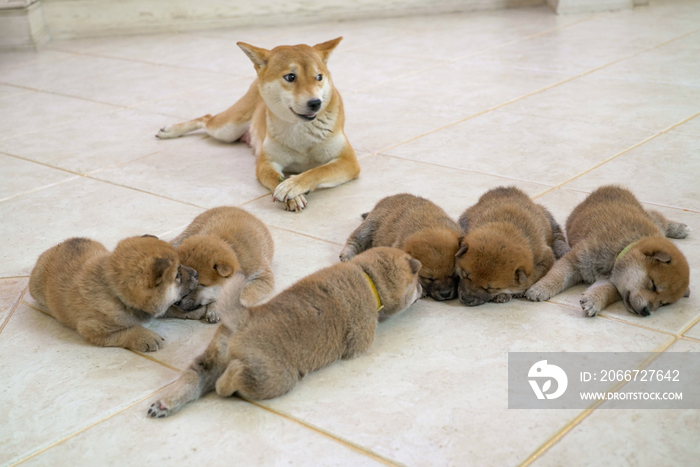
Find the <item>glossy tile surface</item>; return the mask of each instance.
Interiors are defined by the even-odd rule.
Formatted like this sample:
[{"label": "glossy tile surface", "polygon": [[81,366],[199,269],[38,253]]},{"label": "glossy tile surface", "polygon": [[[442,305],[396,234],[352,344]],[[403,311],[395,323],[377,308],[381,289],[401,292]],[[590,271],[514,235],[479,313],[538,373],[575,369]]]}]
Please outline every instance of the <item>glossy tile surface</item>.
[{"label": "glossy tile surface", "polygon": [[[700,428],[696,411],[632,410],[508,410],[508,351],[700,351],[700,178],[700,92],[698,67],[700,3],[688,0],[652,0],[650,5],[619,12],[557,16],[544,6],[466,13],[344,21],[192,31],[184,33],[50,42],[38,53],[0,51],[0,382],[0,450],[0,466],[191,464],[226,465],[398,465],[415,466],[694,465]],[[209,394],[169,419],[151,420],[145,413],[152,402],[208,345],[218,325],[193,320],[159,319],[146,324],[165,338],[165,347],[151,354],[93,347],[43,312],[27,291],[29,274],[42,251],[71,236],[88,236],[112,249],[124,237],[149,233],[171,240],[205,208],[237,204],[262,219],[275,240],[275,294],[319,269],[335,264],[348,236],[382,197],[407,192],[431,199],[455,219],[491,187],[514,185],[548,208],[563,227],[571,210],[600,184],[628,186],[645,205],[693,229],[688,239],[674,240],[691,266],[691,295],[642,319],[615,303],[594,318],[583,317],[579,303],[582,284],[539,304],[522,299],[470,308],[458,303],[423,299],[398,316],[378,325],[374,343],[367,353],[309,374],[288,395],[256,403]],[[236,41],[268,48],[283,44],[318,43],[340,36],[345,37],[328,61],[334,82],[344,99],[346,133],[361,161],[361,177],[341,186],[308,194],[309,206],[300,214],[285,212],[256,179],[254,152],[243,143],[219,143],[201,131],[174,140],[157,140],[154,133],[166,125],[224,111],[247,91],[256,73]]]}]

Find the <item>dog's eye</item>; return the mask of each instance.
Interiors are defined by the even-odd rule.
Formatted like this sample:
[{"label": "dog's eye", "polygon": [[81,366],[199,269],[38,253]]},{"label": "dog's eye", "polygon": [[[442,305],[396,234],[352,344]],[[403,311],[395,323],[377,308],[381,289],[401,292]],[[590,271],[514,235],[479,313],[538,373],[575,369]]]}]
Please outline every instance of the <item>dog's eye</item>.
[{"label": "dog's eye", "polygon": [[657,288],[655,283],[652,279],[650,282],[650,288],[653,292],[657,292]]},{"label": "dog's eye", "polygon": [[318,81],[322,81],[323,77],[323,75],[322,74],[318,74],[316,77],[317,82]]},{"label": "dog's eye", "polygon": [[291,73],[286,75],[283,77],[287,82],[294,82],[296,78],[295,74]]}]

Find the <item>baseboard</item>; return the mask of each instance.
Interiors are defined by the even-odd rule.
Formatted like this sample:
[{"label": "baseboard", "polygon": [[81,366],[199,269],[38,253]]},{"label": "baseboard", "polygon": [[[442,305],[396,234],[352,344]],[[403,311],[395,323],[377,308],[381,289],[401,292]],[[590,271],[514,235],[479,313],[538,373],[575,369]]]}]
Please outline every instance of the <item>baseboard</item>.
[{"label": "baseboard", "polygon": [[[0,10],[0,50],[17,49],[35,49],[46,43],[50,40],[49,34],[44,22],[41,6],[41,2],[24,1],[11,2],[5,3]],[[13,8],[8,8],[8,6],[13,6]]]}]

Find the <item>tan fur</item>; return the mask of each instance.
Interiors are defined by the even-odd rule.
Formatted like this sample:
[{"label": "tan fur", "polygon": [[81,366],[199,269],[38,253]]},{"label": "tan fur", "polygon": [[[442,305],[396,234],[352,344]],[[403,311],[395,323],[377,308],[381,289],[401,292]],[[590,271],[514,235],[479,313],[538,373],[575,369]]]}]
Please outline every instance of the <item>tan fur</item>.
[{"label": "tan fur", "polygon": [[502,303],[522,295],[531,285],[544,276],[554,263],[555,259],[569,250],[560,228],[551,215],[545,208],[533,202],[525,193],[514,187],[499,187],[484,193],[476,204],[465,211],[458,221],[466,234],[456,255],[456,270],[460,278],[458,289],[460,300],[468,306],[475,306],[490,301]]},{"label": "tan fur", "polygon": [[[181,301],[177,307],[184,311],[192,311],[189,317],[196,319],[204,317],[211,322],[219,321],[215,311],[206,306],[215,301],[221,287],[239,271],[245,275],[246,283],[241,295],[243,306],[252,306],[271,292],[274,287],[274,276],[271,265],[274,253],[274,242],[268,229],[259,219],[242,209],[234,207],[216,207],[197,216],[184,232],[171,242],[176,248],[182,263],[196,270],[199,274],[199,283],[197,289]],[[169,314],[179,316],[175,310],[171,310]]]},{"label": "tan fur", "polygon": [[289,391],[306,374],[326,366],[339,359],[348,359],[368,349],[373,341],[378,317],[378,305],[367,277],[374,283],[382,305],[380,314],[385,317],[401,312],[421,296],[421,288],[416,276],[421,264],[402,251],[394,248],[376,248],[359,255],[350,261],[329,267],[304,278],[266,303],[252,308],[245,308],[237,301],[243,279],[238,276],[228,284],[217,306],[223,322],[208,348],[167,392],[161,399],[152,404],[148,412],[151,417],[165,417],[179,410],[183,405],[216,388],[218,395],[229,396],[235,393],[254,399],[266,399],[279,396]]},{"label": "tan fur", "polygon": [[162,337],[140,325],[153,317],[162,316],[171,305],[196,288],[198,274],[192,269],[180,264],[177,253],[172,246],[154,237],[129,237],[120,242],[111,255],[101,243],[84,238],[72,238],[48,250],[41,255],[31,274],[29,288],[32,296],[60,322],[76,330],[81,336],[94,345],[123,347],[140,351],[154,351],[162,347],[164,341]]},{"label": "tan fur", "polygon": [[[241,140],[249,143],[257,156],[256,174],[259,181],[273,193],[273,199],[285,204],[287,210],[299,212],[307,205],[305,194],[318,188],[330,188],[354,179],[359,175],[360,167],[355,154],[344,133],[344,115],[342,99],[333,85],[326,61],[342,37],[310,47],[306,45],[280,46],[268,51],[239,41],[239,46],[253,62],[258,76],[246,94],[229,109],[215,116],[207,115],[191,121],[165,127],[156,135],[160,138],[174,138],[195,130],[204,128],[214,138],[227,142]],[[295,76],[292,82],[285,80],[291,75]],[[285,178],[287,173],[296,174]]]},{"label": "tan fur", "polygon": [[[532,301],[546,300],[560,292],[580,282],[592,284],[584,293],[580,302],[585,314],[593,316],[610,304],[621,299],[628,311],[646,317],[660,306],[674,303],[683,296],[689,296],[689,267],[684,255],[664,235],[674,238],[685,238],[690,230],[686,225],[666,220],[663,215],[655,211],[646,211],[632,193],[622,187],[606,186],[596,190],[574,209],[567,221],[567,233],[572,250],[561,259],[544,278],[530,288],[526,295]],[[624,254],[620,254],[628,245],[632,245]]]},{"label": "tan fur", "polygon": [[456,295],[457,278],[454,273],[454,256],[458,249],[462,232],[458,225],[438,206],[426,199],[409,194],[399,194],[382,199],[369,214],[362,215],[366,219],[349,237],[344,248],[340,254],[341,261],[346,261],[358,253],[377,246],[389,246],[402,249],[421,262],[420,280],[426,294],[437,300],[453,299]]}]

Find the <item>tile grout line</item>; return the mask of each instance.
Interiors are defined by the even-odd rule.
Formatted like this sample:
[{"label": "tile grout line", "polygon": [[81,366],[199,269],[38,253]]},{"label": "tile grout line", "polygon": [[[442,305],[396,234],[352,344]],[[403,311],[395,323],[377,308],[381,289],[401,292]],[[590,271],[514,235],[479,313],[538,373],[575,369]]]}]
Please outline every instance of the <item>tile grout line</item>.
[{"label": "tile grout line", "polygon": [[27,293],[29,286],[27,285],[23,290],[19,296],[16,303],[14,303],[10,312],[0,327],[0,334],[1,334],[5,327],[6,327],[14,313],[21,303],[23,303],[22,299],[25,294]]},{"label": "tile grout line", "polygon": [[687,340],[696,343],[700,343],[700,339],[699,339],[692,337],[686,336],[683,336],[679,337],[679,340]]},{"label": "tile grout line", "polygon": [[167,384],[156,391],[145,396],[114,411],[101,419],[94,422],[78,430],[63,438],[52,443],[48,446],[41,448],[37,451],[21,459],[14,463],[9,465],[9,467],[14,467],[72,438],[105,421],[106,421],[151,397],[175,383],[175,381]]},{"label": "tile grout line", "polygon": [[329,240],[313,236],[305,233],[299,232],[289,229],[266,224],[268,227],[283,231],[291,233],[305,237],[315,240],[320,241],[334,245],[341,246],[341,248],[344,244],[339,243]]},{"label": "tile grout line", "polygon": [[[597,401],[578,415],[572,420],[566,424],[556,433],[541,445],[527,458],[518,467],[526,467],[530,465],[539,458],[562,439],[567,434],[584,420],[606,401],[603,399]],[[674,337],[658,351],[653,351],[654,354],[641,363],[637,368],[641,370],[651,364],[659,355],[665,351],[678,340],[678,337]],[[609,391],[616,392],[628,383],[626,381],[621,381]]]}]

